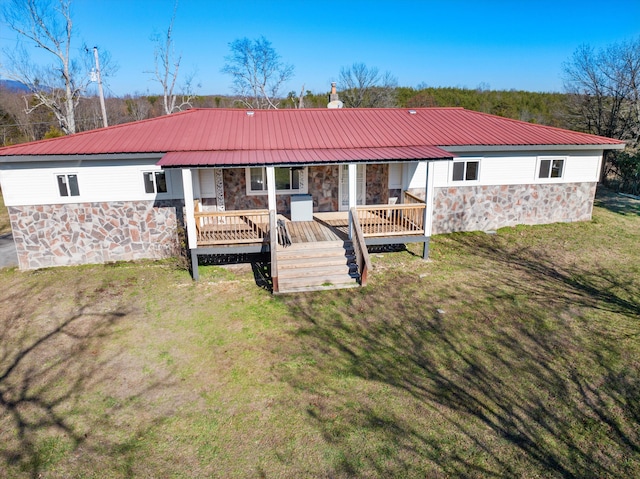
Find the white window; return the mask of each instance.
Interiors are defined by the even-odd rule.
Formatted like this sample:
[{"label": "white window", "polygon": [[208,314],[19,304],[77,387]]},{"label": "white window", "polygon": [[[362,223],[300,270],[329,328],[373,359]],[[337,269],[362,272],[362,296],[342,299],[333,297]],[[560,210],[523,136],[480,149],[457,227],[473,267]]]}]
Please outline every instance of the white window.
[{"label": "white window", "polygon": [[562,178],[563,176],[565,158],[541,158],[539,162],[538,177],[540,179],[545,179]]},{"label": "white window", "polygon": [[456,182],[461,181],[477,181],[479,178],[479,160],[468,160],[458,161],[454,160],[452,167],[452,181]]},{"label": "white window", "polygon": [[151,172],[143,172],[143,177],[144,183],[145,193],[150,194],[160,194],[168,192],[166,177],[165,171],[155,171]]},{"label": "white window", "polygon": [[[307,193],[307,184],[306,180],[307,174],[307,168],[299,167],[274,167],[276,193],[283,194]],[[266,194],[267,190],[266,169],[263,167],[246,168],[247,194]]]},{"label": "white window", "polygon": [[59,191],[60,196],[64,197],[73,196],[79,196],[79,192],[78,179],[76,174],[56,174]]}]

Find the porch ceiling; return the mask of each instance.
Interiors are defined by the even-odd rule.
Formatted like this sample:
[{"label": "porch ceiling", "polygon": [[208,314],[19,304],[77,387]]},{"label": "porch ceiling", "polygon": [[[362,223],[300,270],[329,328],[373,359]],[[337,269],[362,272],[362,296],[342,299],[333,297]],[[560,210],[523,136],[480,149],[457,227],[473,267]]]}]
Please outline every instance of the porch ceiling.
[{"label": "porch ceiling", "polygon": [[456,155],[434,146],[405,146],[399,147],[320,149],[286,149],[252,150],[180,151],[166,153],[157,164],[164,167],[197,167],[201,166],[224,167],[232,167],[262,165],[337,163],[373,161],[442,160],[450,160]]}]

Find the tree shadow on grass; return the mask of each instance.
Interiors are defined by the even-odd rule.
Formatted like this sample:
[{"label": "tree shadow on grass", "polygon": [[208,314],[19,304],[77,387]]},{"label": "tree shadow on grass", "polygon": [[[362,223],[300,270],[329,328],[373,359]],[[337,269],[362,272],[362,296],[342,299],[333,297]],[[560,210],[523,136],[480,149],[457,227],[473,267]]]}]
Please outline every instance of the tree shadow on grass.
[{"label": "tree shadow on grass", "polygon": [[[108,390],[114,363],[122,362],[123,351],[117,348],[113,350],[105,349],[105,344],[120,331],[131,310],[118,302],[92,301],[85,292],[76,294],[72,305],[63,305],[66,299],[48,297],[47,288],[33,281],[30,287],[7,287],[0,296],[0,304],[15,305],[0,323],[0,455],[9,473],[20,471],[33,477],[39,477],[62,458],[77,451],[89,457],[93,448],[125,450],[127,439],[120,441],[120,435],[109,435],[110,429],[116,428],[109,415],[100,413],[88,405],[97,385]],[[130,404],[167,381],[167,377],[159,377],[154,381],[129,391],[125,403]],[[79,283],[66,285],[72,291],[83,290]],[[96,294],[116,296],[117,292],[96,290]],[[109,411],[112,415],[119,406],[113,404]],[[104,435],[97,446],[96,437]],[[83,458],[77,458],[78,465],[83,464]],[[133,434],[143,434],[142,429]]]},{"label": "tree shadow on grass", "polygon": [[626,215],[640,215],[640,200],[624,195],[615,192],[603,186],[599,185],[597,191],[595,202],[595,206],[603,207],[615,213]]},{"label": "tree shadow on grass", "polygon": [[637,358],[640,308],[639,287],[603,267],[591,272],[575,266],[561,268],[530,250],[496,245],[490,235],[483,240],[462,235],[456,241],[495,266],[480,283],[470,280],[454,286],[427,285],[412,274],[398,274],[388,284],[382,279],[367,290],[337,292],[330,301],[322,294],[282,297],[300,323],[295,335],[300,348],[295,354],[307,356],[308,367],[301,371],[280,370],[283,378],[308,395],[308,417],[321,430],[327,442],[340,452],[330,475],[342,476],[363,475],[407,477],[634,477],[640,472],[640,372]]}]

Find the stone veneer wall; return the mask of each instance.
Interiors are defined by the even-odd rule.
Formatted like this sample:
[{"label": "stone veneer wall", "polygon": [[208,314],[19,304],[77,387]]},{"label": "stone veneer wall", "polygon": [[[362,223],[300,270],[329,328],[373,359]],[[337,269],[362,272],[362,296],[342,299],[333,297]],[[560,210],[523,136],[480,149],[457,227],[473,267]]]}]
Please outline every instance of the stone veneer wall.
[{"label": "stone veneer wall", "polygon": [[486,186],[470,186],[435,188],[433,223],[432,234],[447,233],[457,231],[487,231],[519,224],[544,224],[558,222],[586,221],[591,219],[596,187],[596,183],[570,183],[568,184],[537,184]]},{"label": "stone veneer wall", "polygon": [[182,224],[184,202],[179,200],[163,201],[132,201],[26,206],[12,206],[8,208],[19,261],[19,267],[23,270],[62,265],[72,265],[143,259],[160,259],[175,255],[179,249],[178,226]]},{"label": "stone veneer wall", "polygon": [[[224,188],[225,208],[227,211],[253,209],[268,209],[268,197],[266,193],[262,195],[247,195],[245,169],[243,168],[223,169]],[[277,212],[286,214],[290,212],[290,195],[276,195],[277,207]]]},{"label": "stone veneer wall", "polygon": [[389,199],[388,178],[388,173],[389,171],[388,164],[370,164],[366,166],[366,205],[377,205],[388,204]]},{"label": "stone veneer wall", "polygon": [[311,166],[308,170],[308,191],[311,195],[313,199],[313,207],[314,212],[325,212],[338,211],[339,183],[339,170],[338,165],[324,165],[322,166]]},{"label": "stone veneer wall", "polygon": [[[339,165],[323,165],[321,166],[309,166],[308,171],[308,193],[313,197],[313,210],[316,212],[339,211]],[[241,168],[223,169],[224,181],[224,193],[226,210],[258,209],[266,209],[268,205],[267,195],[247,195],[245,170]],[[366,204],[387,204],[389,199],[388,180],[388,164],[375,164],[366,166]],[[278,212],[286,214],[290,213],[290,195],[276,195]]]}]

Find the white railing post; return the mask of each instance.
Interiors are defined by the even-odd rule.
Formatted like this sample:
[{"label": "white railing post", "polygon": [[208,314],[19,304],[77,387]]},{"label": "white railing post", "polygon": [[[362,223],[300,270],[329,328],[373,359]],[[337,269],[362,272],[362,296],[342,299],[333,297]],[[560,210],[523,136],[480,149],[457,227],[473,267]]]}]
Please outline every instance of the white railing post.
[{"label": "white railing post", "polygon": [[[348,210],[350,211],[356,208],[357,204],[357,164],[353,163],[348,163]],[[352,239],[353,235],[353,222],[351,216],[349,216],[349,239]]]},{"label": "white railing post", "polygon": [[197,247],[197,237],[194,210],[194,199],[192,175],[191,169],[183,168],[182,173],[183,192],[185,204],[186,224],[188,244],[190,249],[193,249]]},{"label": "white railing post", "polygon": [[423,252],[423,258],[427,260],[429,252],[429,242],[432,231],[432,226],[434,202],[434,173],[435,163],[432,161],[427,161],[427,174],[425,189],[425,202],[424,221],[424,232],[425,240]]},{"label": "white railing post", "polygon": [[266,169],[267,191],[268,193],[268,209],[271,211],[277,211],[276,195],[275,172],[275,168],[272,166],[267,166]]}]

